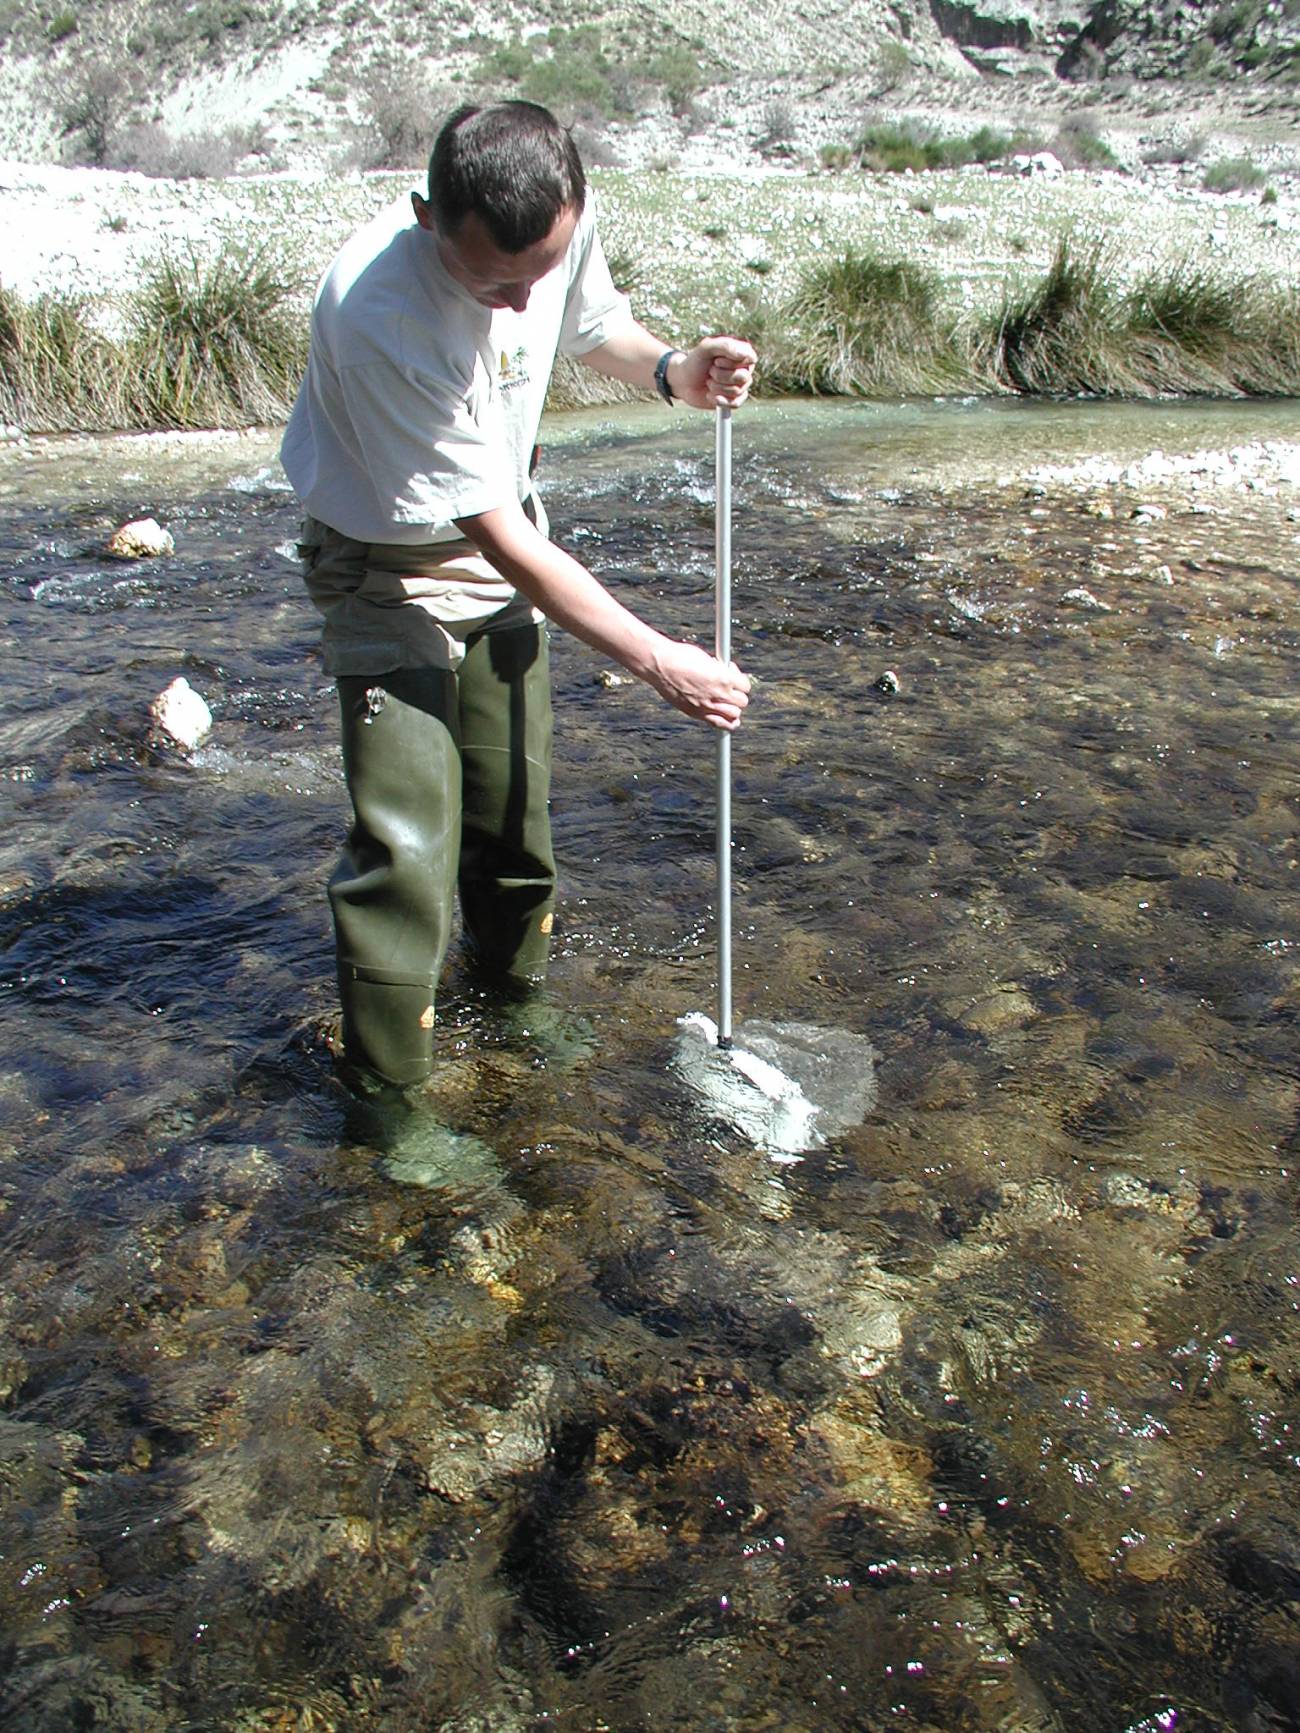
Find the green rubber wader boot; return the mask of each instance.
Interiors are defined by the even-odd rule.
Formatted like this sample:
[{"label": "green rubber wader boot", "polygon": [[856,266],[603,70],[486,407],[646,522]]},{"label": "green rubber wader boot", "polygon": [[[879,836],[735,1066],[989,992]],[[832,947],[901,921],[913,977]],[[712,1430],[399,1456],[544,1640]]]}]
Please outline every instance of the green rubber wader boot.
[{"label": "green rubber wader boot", "polygon": [[420,1082],[431,1069],[435,993],[452,931],[453,898],[459,880],[466,934],[477,962],[497,976],[526,983],[544,974],[556,884],[548,811],[551,717],[546,629],[532,625],[473,637],[457,673],[429,668],[394,671],[379,677],[339,677],[344,767],[355,816],[346,847],[328,886],[336,933],[345,1054],[350,1065],[402,1086]]},{"label": "green rubber wader boot", "polygon": [[420,1082],[431,1066],[434,994],[451,934],[454,887],[460,848],[460,781],[456,677],[443,669],[412,669],[374,677],[339,677],[344,769],[355,816],[344,851],[328,885],[335,926],[344,1048],[349,1065],[399,1085]]},{"label": "green rubber wader boot", "polygon": [[467,945],[477,967],[498,980],[523,985],[536,982],[545,974],[553,915],[556,875],[549,823],[549,795],[552,753],[552,720],[547,632],[544,626],[524,626],[471,638],[459,676],[463,802],[459,889]]}]

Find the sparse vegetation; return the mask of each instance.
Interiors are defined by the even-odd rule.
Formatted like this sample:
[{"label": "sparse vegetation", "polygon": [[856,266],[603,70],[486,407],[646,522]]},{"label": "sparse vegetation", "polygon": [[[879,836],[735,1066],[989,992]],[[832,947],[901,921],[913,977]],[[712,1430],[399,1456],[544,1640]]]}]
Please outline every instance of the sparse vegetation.
[{"label": "sparse vegetation", "polygon": [[1061,126],[1049,148],[1068,169],[1116,170],[1121,166],[1113,152],[1097,132],[1095,122],[1085,116],[1070,118]]},{"label": "sparse vegetation", "polygon": [[450,92],[432,83],[419,60],[401,59],[388,54],[373,60],[357,82],[363,125],[360,153],[365,168],[418,168],[426,163],[443,116],[456,105]]},{"label": "sparse vegetation", "polygon": [[788,156],[792,154],[798,131],[798,120],[794,104],[784,98],[767,103],[763,117],[763,131],[755,146],[761,153],[771,156]]},{"label": "sparse vegetation", "polygon": [[1222,159],[1214,164],[1207,170],[1202,183],[1205,190],[1213,192],[1224,193],[1256,190],[1265,185],[1268,176],[1246,156]]},{"label": "sparse vegetation", "polygon": [[1183,166],[1198,161],[1206,147],[1204,137],[1196,133],[1183,141],[1153,147],[1143,154],[1142,160],[1145,166]]},{"label": "sparse vegetation", "polygon": [[222,178],[234,173],[244,159],[266,149],[260,130],[236,128],[177,136],[156,123],[127,126],[115,135],[105,166],[142,173],[151,177],[183,180]]},{"label": "sparse vegetation", "polygon": [[1004,133],[985,125],[965,137],[945,137],[934,127],[908,120],[870,125],[863,131],[853,150],[864,169],[888,173],[936,171],[961,167],[975,163],[992,163],[1035,148],[1025,135]]}]

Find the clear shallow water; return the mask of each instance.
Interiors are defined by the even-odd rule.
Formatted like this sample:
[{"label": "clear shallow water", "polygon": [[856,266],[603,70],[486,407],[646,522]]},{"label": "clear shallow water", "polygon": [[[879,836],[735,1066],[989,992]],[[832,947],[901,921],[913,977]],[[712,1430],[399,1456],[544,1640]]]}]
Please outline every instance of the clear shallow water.
[{"label": "clear shallow water", "polygon": [[[348,1103],[322,1050],[332,964],[322,888],[344,817],[331,700],[287,544],[296,516],[257,448],[49,447],[0,476],[0,637],[3,641],[0,1064],[0,1620],[7,1722],[33,1728],[1170,1729],[1289,1727],[1299,1695],[1297,1104],[1297,525],[1267,493],[1216,514],[1156,491],[1167,519],[1131,519],[1128,494],[1031,497],[993,481],[1030,461],[1300,436],[1295,409],[809,406],[737,422],[736,653],[761,681],[735,753],[737,1011],[864,1033],[878,1050],[878,1103],[865,1124],[787,1168],[705,1122],[670,1071],[677,1015],[711,1008],[712,744],[635,687],[603,688],[587,653],[560,641],[556,830],[565,886],[550,1004],[571,1019],[543,1043],[452,967],[443,1001],[441,1076],[429,1116],[398,1127]],[[547,456],[556,523],[665,628],[711,632],[711,433],[656,413],[560,423]],[[214,739],[187,764],[148,746],[144,706],[179,671],[217,712]],[[176,557],[125,569],[97,556],[104,532],[145,511],[173,529]]]}]

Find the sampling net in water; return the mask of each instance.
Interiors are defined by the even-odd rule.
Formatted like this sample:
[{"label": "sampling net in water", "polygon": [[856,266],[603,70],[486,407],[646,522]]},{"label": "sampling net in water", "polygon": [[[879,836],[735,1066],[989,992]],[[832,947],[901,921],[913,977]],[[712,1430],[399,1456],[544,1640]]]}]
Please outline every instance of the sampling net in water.
[{"label": "sampling net in water", "polygon": [[674,1068],[715,1117],[773,1156],[790,1158],[825,1145],[826,1141],[861,1121],[876,1099],[875,1050],[863,1035],[804,1024],[749,1020],[735,1030],[731,1047],[718,1047],[716,1025],[706,1014],[691,1012],[678,1020],[681,1031],[674,1058]]}]

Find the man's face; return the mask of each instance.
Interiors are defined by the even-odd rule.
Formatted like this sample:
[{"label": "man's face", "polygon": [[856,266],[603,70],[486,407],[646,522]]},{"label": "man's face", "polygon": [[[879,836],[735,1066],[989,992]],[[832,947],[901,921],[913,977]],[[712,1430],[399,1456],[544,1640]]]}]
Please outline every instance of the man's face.
[{"label": "man's face", "polygon": [[439,231],[430,205],[416,194],[411,196],[419,225],[434,235],[443,267],[479,304],[494,310],[508,308],[520,313],[526,308],[533,286],[561,263],[573,238],[579,213],[571,207],[562,212],[547,237],[518,253],[504,252],[495,244],[482,220],[474,212],[467,215],[452,233]]}]

